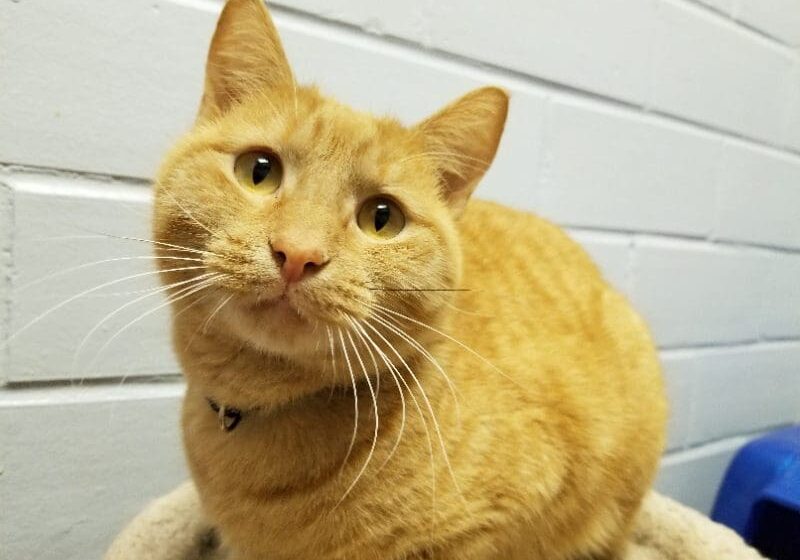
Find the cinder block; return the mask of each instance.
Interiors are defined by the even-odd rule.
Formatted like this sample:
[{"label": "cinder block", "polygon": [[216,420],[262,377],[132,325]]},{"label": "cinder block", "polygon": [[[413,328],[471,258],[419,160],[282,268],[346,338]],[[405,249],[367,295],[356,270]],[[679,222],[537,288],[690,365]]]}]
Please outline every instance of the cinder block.
[{"label": "cinder block", "polygon": [[377,35],[394,36],[432,48],[574,87],[633,102],[642,102],[646,91],[648,56],[652,32],[653,2],[636,0],[607,0],[601,4],[587,3],[580,0],[539,0],[535,2],[515,2],[502,7],[486,2],[429,2],[418,0],[396,4],[377,3],[360,0],[298,0],[281,2],[287,6],[357,26]]},{"label": "cinder block", "polygon": [[[39,381],[52,379],[174,374],[180,372],[171,351],[167,308],[145,315],[165,302],[161,294],[146,295],[143,291],[158,287],[151,244],[108,236],[120,236],[150,239],[149,214],[151,193],[147,186],[38,175],[15,175],[5,180],[13,190],[14,226],[13,273],[9,325],[8,361],[4,373],[8,381]],[[84,337],[106,316],[127,305],[102,327],[80,348]],[[140,317],[139,321],[126,330],[99,354],[101,349],[124,325]],[[176,260],[174,268],[201,265],[195,261]]]},{"label": "cinder block", "polygon": [[794,59],[788,51],[688,2],[673,0],[662,0],[658,5],[652,64],[653,80],[651,90],[650,105],[657,110],[772,143],[781,143],[783,135],[783,122],[790,95],[788,80]]},{"label": "cinder block", "polygon": [[9,336],[8,325],[10,313],[12,268],[11,268],[13,217],[11,188],[3,182],[4,177],[0,176],[0,386],[4,384],[7,374],[7,349],[2,342]]},{"label": "cinder block", "polygon": [[3,558],[25,560],[83,560],[101,557],[115,535],[151,499],[168,491],[187,477],[178,430],[179,399],[183,390],[181,385],[150,385],[146,386],[81,387],[40,390],[8,390],[0,392],[0,473],[0,540],[3,544]]},{"label": "cinder block", "polygon": [[692,367],[687,367],[687,363],[691,365],[691,361],[686,358],[692,355],[693,351],[662,351],[660,357],[663,368],[669,402],[669,422],[667,430],[667,449],[672,451],[687,446],[695,398],[695,390],[696,372]]},{"label": "cinder block", "polygon": [[584,231],[570,231],[570,236],[583,246],[599,267],[607,281],[617,289],[626,294],[629,292],[629,283],[628,272],[631,248],[631,240],[628,236]]},{"label": "cinder block", "polygon": [[704,236],[711,231],[715,199],[713,184],[722,144],[714,135],[692,132],[686,127],[672,125],[664,121],[610,108],[599,103],[562,100],[554,103],[544,152],[538,199],[541,212],[557,221],[571,225]]},{"label": "cinder block", "polygon": [[692,445],[775,427],[793,422],[800,410],[800,343],[776,343],[734,348],[706,349],[687,353],[674,362],[693,380],[695,385],[693,413],[687,442]]},{"label": "cinder block", "polygon": [[800,168],[800,157],[777,153],[731,142],[726,145],[719,180],[718,226],[715,235],[718,239],[772,246],[800,249]]},{"label": "cinder block", "polygon": [[698,0],[702,3],[726,15],[730,15],[733,9],[734,4],[734,0]]},{"label": "cinder block", "polygon": [[752,341],[758,339],[759,315],[763,288],[766,257],[755,251],[719,248],[708,244],[647,238],[636,240],[633,257],[632,299],[652,327],[657,341],[662,347],[676,347]]},{"label": "cinder block", "polygon": [[737,451],[748,442],[748,438],[741,437],[719,442],[698,448],[667,455],[662,461],[660,471],[655,483],[655,488],[666,495],[707,515],[710,514],[720,484],[728,465]]},{"label": "cinder block", "polygon": [[786,44],[795,46],[800,44],[800,4],[795,0],[771,0],[767,2],[763,0],[738,0],[736,11],[736,19],[765,33]]},{"label": "cinder block", "polygon": [[0,161],[47,167],[74,169],[138,177],[151,177],[164,150],[192,122],[202,89],[202,75],[205,55],[214,24],[214,13],[196,10],[187,3],[158,1],[154,2],[123,2],[110,9],[103,2],[49,3],[46,9],[29,2],[3,2],[0,6],[0,21],[5,22],[1,49],[15,55],[0,57],[0,75],[14,77],[0,88],[0,122],[7,123],[0,127]]},{"label": "cinder block", "polygon": [[795,152],[800,152],[800,60],[796,60],[789,85],[790,91],[790,101],[787,109],[783,144],[787,146]]},{"label": "cinder block", "polygon": [[761,320],[760,333],[762,338],[771,339],[777,339],[800,338],[800,255],[785,253],[779,253],[772,255],[767,266],[763,304],[761,312]]}]

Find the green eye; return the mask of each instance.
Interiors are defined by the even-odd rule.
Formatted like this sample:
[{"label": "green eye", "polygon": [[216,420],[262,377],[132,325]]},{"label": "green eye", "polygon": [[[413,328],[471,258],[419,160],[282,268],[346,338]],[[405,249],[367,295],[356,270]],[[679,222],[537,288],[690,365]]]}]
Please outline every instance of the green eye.
[{"label": "green eye", "polygon": [[363,204],[357,215],[357,221],[361,230],[372,237],[383,239],[388,239],[394,237],[401,232],[405,225],[405,218],[402,212],[395,203],[386,198],[377,197],[368,200]]},{"label": "green eye", "polygon": [[274,154],[262,151],[254,151],[241,154],[236,160],[234,170],[239,183],[251,190],[266,194],[274,193],[281,184],[283,176],[283,168],[279,158]]}]

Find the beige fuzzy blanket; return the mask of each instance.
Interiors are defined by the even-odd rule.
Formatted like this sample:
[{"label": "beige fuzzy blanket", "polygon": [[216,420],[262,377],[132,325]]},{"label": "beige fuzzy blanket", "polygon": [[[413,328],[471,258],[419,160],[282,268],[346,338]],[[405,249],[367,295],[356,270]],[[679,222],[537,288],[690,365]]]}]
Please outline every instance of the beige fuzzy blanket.
[{"label": "beige fuzzy blanket", "polygon": [[[756,551],[749,547],[733,532],[696,512],[653,491],[645,501],[636,523],[630,548],[624,560],[749,560],[763,558]],[[209,525],[201,516],[198,498],[193,483],[187,482],[169,494],[156,500],[137,516],[117,538],[107,553],[105,560],[221,560],[223,555],[217,548],[216,540]]]}]

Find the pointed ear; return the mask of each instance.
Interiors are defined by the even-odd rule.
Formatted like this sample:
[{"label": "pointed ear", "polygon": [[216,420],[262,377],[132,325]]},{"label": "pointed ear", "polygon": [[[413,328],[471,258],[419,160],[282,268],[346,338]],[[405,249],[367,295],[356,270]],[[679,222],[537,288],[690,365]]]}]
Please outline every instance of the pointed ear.
[{"label": "pointed ear", "polygon": [[442,179],[444,194],[456,212],[460,212],[494,158],[503,131],[508,109],[508,96],[505,91],[495,87],[486,87],[472,91],[444,108],[415,127],[424,135],[426,148],[436,160]]},{"label": "pointed ear", "polygon": [[262,0],[228,0],[221,13],[210,47],[206,69],[205,89],[199,113],[199,119],[215,116],[225,112],[229,107],[252,93],[269,88],[282,86],[293,87],[294,79],[276,29]]}]

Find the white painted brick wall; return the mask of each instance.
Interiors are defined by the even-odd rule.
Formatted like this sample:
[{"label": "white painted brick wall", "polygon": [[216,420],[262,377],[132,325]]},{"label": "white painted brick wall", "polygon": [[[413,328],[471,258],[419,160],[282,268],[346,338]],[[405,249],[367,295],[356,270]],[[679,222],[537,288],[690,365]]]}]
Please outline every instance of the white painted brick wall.
[{"label": "white painted brick wall", "polygon": [[795,339],[800,338],[800,273],[800,255],[787,253],[772,255],[766,273],[763,302],[760,323],[760,334],[763,339]]},{"label": "white painted brick wall", "polygon": [[791,149],[796,152],[800,152],[800,95],[796,94],[800,91],[800,61],[796,60],[794,65],[794,69],[790,81],[790,103],[786,111],[787,116],[784,133],[784,143]]},{"label": "white painted brick wall", "polygon": [[325,18],[360,27],[371,33],[396,37],[428,48],[471,59],[540,79],[632,102],[642,102],[646,96],[648,51],[647,47],[652,29],[654,1],[650,0],[609,0],[587,3],[582,0],[538,0],[531,2],[516,1],[500,5],[488,2],[428,2],[424,0],[391,3],[393,7],[377,10],[371,0],[283,0],[277,4],[318,14]]},{"label": "white painted brick wall", "polygon": [[707,133],[699,133],[663,120],[608,106],[602,103],[566,100],[554,102],[551,107],[542,159],[546,163],[539,176],[540,187],[534,208],[561,223],[614,230],[649,231],[701,236],[709,234],[713,225],[707,218],[714,213],[716,199],[714,189],[708,187],[714,183],[721,147],[720,139]]},{"label": "white painted brick wall", "polygon": [[186,476],[178,429],[178,409],[181,384],[113,385],[103,387],[61,388],[47,390],[21,389],[0,393],[0,458],[2,462],[0,493],[0,538],[2,558],[10,560],[83,560],[98,558],[127,520],[157,495],[167,492]]},{"label": "white painted brick wall", "polygon": [[[509,123],[497,160],[477,194],[542,214],[566,226],[598,262],[610,282],[629,295],[651,324],[662,354],[672,411],[668,448],[657,487],[703,511],[708,511],[727,461],[750,436],[800,419],[800,53],[800,0],[518,0],[499,7],[483,2],[370,2],[366,0],[278,0],[273,12],[298,75],[356,106],[415,121],[471,87],[496,82],[513,93]],[[185,478],[177,427],[178,369],[170,350],[165,313],[154,312],[98,355],[104,341],[132,319],[163,302],[141,291],[155,287],[148,259],[130,259],[89,266],[33,284],[29,283],[68,267],[103,259],[149,255],[148,245],[98,235],[147,236],[150,196],[147,184],[165,147],[191,124],[201,89],[204,58],[220,0],[134,0],[111,4],[98,0],[76,3],[5,0],[0,7],[0,137],[0,339],[4,339],[57,302],[124,275],[142,275],[66,305],[0,347],[0,544],[3,558],[96,558],[122,523],[152,497]],[[76,349],[98,320],[132,298],[143,298],[100,328],[75,359]]]},{"label": "white painted brick wall", "polygon": [[664,0],[658,4],[651,71],[650,104],[658,110],[771,143],[778,143],[782,140],[785,111],[790,97],[789,82],[796,53],[781,45],[777,45],[733,23],[683,0]]},{"label": "white painted brick wall", "polygon": [[796,0],[738,0],[734,13],[737,20],[755,28],[772,37],[789,45],[795,46],[800,45],[800,2]]},{"label": "white painted brick wall", "polygon": [[797,366],[800,362],[800,342],[782,343],[765,343],[727,347],[665,351],[662,357],[673,398],[685,409],[673,418],[670,447],[675,448],[692,446],[764,429],[783,423],[800,420],[800,386],[797,382]]},{"label": "white painted brick wall", "polygon": [[[150,188],[145,185],[117,184],[83,178],[56,177],[35,174],[13,176],[5,181],[11,189],[14,226],[13,265],[8,325],[11,333],[17,333],[6,348],[8,364],[4,374],[6,382],[27,382],[59,379],[173,374],[179,370],[170,350],[166,308],[145,317],[104,348],[105,342],[127,323],[162,303],[162,297],[136,293],[158,287],[149,244],[105,236],[149,237]],[[81,347],[83,339],[97,323],[134,298],[140,301],[112,317]],[[47,315],[48,310],[83,292],[90,292]],[[177,267],[197,265],[192,261],[175,261]],[[94,287],[104,284],[108,287],[93,291]],[[134,277],[121,283],[117,280],[129,276]]]},{"label": "white painted brick wall", "polygon": [[700,242],[643,237],[636,240],[634,250],[633,278],[630,297],[649,321],[657,340],[662,347],[696,346],[750,342],[758,339],[760,312],[764,289],[763,274],[767,260],[766,256],[753,249],[736,249]]},{"label": "white painted brick wall", "polygon": [[698,0],[708,6],[716,10],[725,14],[730,15],[734,5],[735,0]]},{"label": "white painted brick wall", "polygon": [[[800,204],[800,157],[759,150],[730,142],[726,147],[719,182],[718,222],[715,236],[720,239],[778,247],[800,249],[800,220],[797,215]],[[756,198],[761,202],[754,209],[753,202]]]}]

